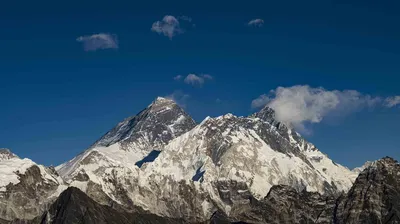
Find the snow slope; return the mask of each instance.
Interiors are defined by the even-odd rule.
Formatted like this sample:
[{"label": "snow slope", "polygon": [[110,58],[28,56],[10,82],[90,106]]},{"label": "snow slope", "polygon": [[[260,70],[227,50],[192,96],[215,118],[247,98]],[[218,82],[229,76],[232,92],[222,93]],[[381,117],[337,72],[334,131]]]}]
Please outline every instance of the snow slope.
[{"label": "snow slope", "polygon": [[37,216],[46,209],[46,205],[53,202],[57,198],[59,194],[67,188],[67,186],[62,179],[54,170],[37,164],[31,160],[26,158],[22,159],[7,149],[0,149],[0,219],[11,220],[16,218],[30,219]]},{"label": "snow slope", "polygon": [[46,181],[61,184],[63,183],[62,179],[58,176],[50,173],[46,167],[37,164],[31,160],[26,158],[22,159],[17,156],[7,149],[0,149],[0,191],[6,191],[6,186],[10,184],[15,185],[19,183],[20,175],[25,173],[27,170],[33,166],[37,166],[40,170],[41,177]]},{"label": "snow slope", "polygon": [[[162,176],[169,176],[176,180],[191,180],[199,168],[203,173],[203,184],[215,182],[222,180],[233,180],[246,183],[255,197],[260,198],[265,197],[273,185],[283,184],[292,186],[299,190],[317,191],[321,193],[340,191],[347,191],[351,186],[353,181],[352,172],[344,167],[333,163],[330,159],[315,148],[298,151],[296,143],[291,143],[279,135],[269,123],[257,118],[249,118],[239,117],[229,114],[215,118],[208,118],[195,128],[183,135],[171,141],[157,159],[146,167],[144,173],[148,175],[158,174]],[[280,151],[272,147],[279,147]]]}]

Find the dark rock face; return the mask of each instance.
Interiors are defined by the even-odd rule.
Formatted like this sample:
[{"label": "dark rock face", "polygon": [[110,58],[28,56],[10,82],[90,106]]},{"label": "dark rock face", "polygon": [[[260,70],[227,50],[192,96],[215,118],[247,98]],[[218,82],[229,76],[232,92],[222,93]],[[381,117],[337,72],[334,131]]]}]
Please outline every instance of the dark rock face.
[{"label": "dark rock face", "polygon": [[[258,117],[259,116],[265,119],[257,120],[248,119],[243,117],[237,117],[230,114],[229,115],[225,115],[222,122],[217,119],[210,119],[205,122],[204,126],[209,127],[205,135],[206,139],[210,139],[209,145],[206,147],[212,149],[218,149],[209,153],[215,164],[217,165],[220,159],[230,146],[227,142],[223,133],[226,132],[240,132],[240,129],[250,130],[254,130],[260,137],[264,141],[274,150],[289,155],[295,154],[293,155],[299,156],[306,161],[308,160],[300,153],[300,149],[290,143],[289,137],[284,137],[287,135],[287,128],[285,133],[276,131],[279,130],[274,125],[280,124],[271,118],[272,114],[269,114],[267,118],[261,114],[257,114],[250,117]],[[281,124],[281,127],[285,125]]]},{"label": "dark rock face", "polygon": [[232,207],[230,215],[218,213],[212,217],[212,222],[217,223],[229,222],[256,223],[333,223],[333,217],[335,206],[335,198],[331,197],[323,196],[317,193],[304,192],[299,192],[290,187],[281,185],[273,186],[269,193],[264,199],[259,201],[249,195],[247,203]]},{"label": "dark rock face", "polygon": [[115,210],[107,206],[101,205],[97,203],[77,188],[69,188],[65,191],[64,191],[46,213],[41,216],[36,218],[29,223],[34,224],[74,224],[78,223],[93,224],[150,224],[172,224],[185,223],[181,220],[175,220],[161,217],[151,214],[133,214]]},{"label": "dark rock face", "polygon": [[7,219],[12,219],[16,217],[30,219],[40,214],[47,209],[47,204],[52,202],[51,195],[56,191],[59,186],[59,183],[44,179],[38,166],[34,165],[27,169],[24,174],[18,174],[20,183],[14,185],[10,183],[6,188],[6,191],[0,193],[0,200],[1,198],[0,209],[1,212],[0,217]]},{"label": "dark rock face", "polygon": [[346,194],[341,195],[337,197],[333,196],[324,196],[317,193],[306,192],[306,191],[299,192],[290,187],[280,185],[272,187],[268,195],[262,200],[256,200],[251,195],[239,205],[232,207],[229,215],[217,211],[211,218],[211,223],[231,223],[235,222],[256,223],[316,223],[325,224],[329,223],[340,224],[356,224],[360,223],[375,224],[396,224],[400,223],[400,164],[396,161],[390,158],[383,158],[365,169],[358,177],[350,191]]},{"label": "dark rock face", "polygon": [[123,145],[129,146],[131,142],[136,142],[140,139],[144,138],[153,149],[157,150],[172,139],[192,129],[196,124],[194,120],[180,107],[173,101],[169,99],[158,97],[153,103],[136,115],[128,118],[121,122],[115,127],[107,133],[99,140],[93,146],[108,146],[113,144],[119,142]]},{"label": "dark rock face", "polygon": [[301,143],[305,143],[304,145],[305,149],[307,149],[316,150],[315,146],[311,144],[310,144],[303,138],[293,129],[289,127],[283,123],[278,121],[275,116],[275,112],[273,109],[266,106],[261,110],[259,112],[255,113],[249,117],[261,118],[260,119],[265,121],[275,128],[276,132],[284,139],[288,141],[290,141],[290,137],[291,138],[296,142],[302,145]]},{"label": "dark rock face", "polygon": [[342,199],[338,207],[335,219],[336,223],[400,223],[400,164],[392,158],[386,157],[376,162],[364,170],[358,177],[353,186],[345,198]]}]

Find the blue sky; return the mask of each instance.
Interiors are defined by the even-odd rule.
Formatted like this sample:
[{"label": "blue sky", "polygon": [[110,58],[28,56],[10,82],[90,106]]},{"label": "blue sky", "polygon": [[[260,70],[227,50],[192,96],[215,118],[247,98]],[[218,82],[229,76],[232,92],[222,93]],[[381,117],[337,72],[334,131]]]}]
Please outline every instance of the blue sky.
[{"label": "blue sky", "polygon": [[[149,104],[156,96],[179,95],[190,95],[183,102],[188,112],[199,122],[208,115],[215,116],[230,112],[237,115],[247,115],[255,111],[250,105],[254,99],[280,86],[288,88],[297,85],[308,85],[312,88],[322,87],[329,93],[350,89],[362,93],[360,99],[364,100],[366,95],[383,99],[400,95],[400,68],[399,64],[400,58],[400,3],[393,1],[248,1],[244,2],[206,1],[199,3],[161,1],[146,3],[127,1],[71,1],[61,4],[53,1],[6,3],[0,8],[0,61],[0,147],[7,147],[22,157],[28,157],[39,163],[57,165],[82,151],[121,120],[138,112]],[[359,166],[367,160],[374,160],[388,155],[400,160],[400,152],[397,139],[400,128],[400,109],[397,105],[390,108],[380,105],[360,106],[351,111],[335,110],[322,114],[322,120],[311,124],[305,119],[298,122],[306,125],[308,133],[306,137],[334,160],[349,167]],[[116,41],[112,48],[86,52],[79,38],[101,33],[114,35]],[[178,19],[184,32],[178,33],[171,38],[151,30],[153,23],[162,20],[165,15],[171,15]],[[185,83],[184,79],[189,74],[210,75],[212,79],[204,79],[202,86]],[[265,22],[262,27],[246,25],[249,21],[258,18]],[[191,22],[184,20],[182,16],[191,17]],[[173,80],[178,75],[182,76],[181,81]]]}]

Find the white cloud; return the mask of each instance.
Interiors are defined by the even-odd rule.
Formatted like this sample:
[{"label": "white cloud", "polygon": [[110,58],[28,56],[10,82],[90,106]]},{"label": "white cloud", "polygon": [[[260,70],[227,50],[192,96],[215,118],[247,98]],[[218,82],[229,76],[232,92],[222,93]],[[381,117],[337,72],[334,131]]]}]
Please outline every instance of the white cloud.
[{"label": "white cloud", "polygon": [[262,27],[264,23],[264,20],[262,19],[253,19],[252,21],[251,19],[248,23],[249,26]]},{"label": "white cloud", "polygon": [[210,75],[206,74],[199,75],[199,76],[195,74],[188,74],[184,80],[185,83],[188,84],[193,85],[197,85],[202,86],[205,82],[207,80],[211,80],[214,78]]},{"label": "white cloud", "polygon": [[175,90],[174,92],[166,96],[165,97],[165,98],[170,99],[174,101],[179,105],[182,107],[186,107],[186,104],[188,100],[190,97],[190,95],[186,94],[183,91],[179,90]]},{"label": "white cloud", "polygon": [[188,21],[186,22],[191,23],[192,19],[189,17],[185,16],[181,16],[177,18],[173,16],[169,15],[165,15],[161,21],[157,21],[152,24],[151,32],[152,31],[161,34],[168,37],[172,40],[173,37],[179,34],[181,34],[185,32],[185,30],[181,28],[181,24],[179,20]]},{"label": "white cloud", "polygon": [[99,49],[117,49],[118,47],[118,43],[117,36],[115,35],[104,33],[101,33],[97,34],[89,35],[85,36],[81,36],[76,39],[78,42],[82,42],[85,51],[95,51]]},{"label": "white cloud", "polygon": [[181,80],[183,77],[182,75],[178,75],[173,78],[173,79],[177,81]]},{"label": "white cloud", "polygon": [[189,74],[184,80],[185,83],[193,85],[203,85],[204,83],[204,78],[201,77],[194,74]]},{"label": "white cloud", "polygon": [[253,108],[259,108],[264,106],[268,104],[268,103],[271,99],[265,94],[263,94],[261,95],[257,98],[252,101],[251,106]]},{"label": "white cloud", "polygon": [[322,121],[324,117],[334,114],[339,114],[344,115],[351,112],[365,108],[370,108],[381,104],[383,100],[379,97],[373,97],[369,95],[366,95],[354,90],[346,90],[342,91],[336,90],[326,90],[323,88],[313,88],[307,85],[296,85],[298,86],[286,87],[279,87],[275,90],[271,90],[269,95],[264,94],[252,101],[252,108],[258,108],[264,106],[268,106],[275,110],[276,119],[296,128],[300,131],[307,131],[305,127],[305,123],[318,123]]},{"label": "white cloud", "polygon": [[204,74],[201,76],[205,79],[213,80],[212,79],[214,78],[210,75],[208,74]]},{"label": "white cloud", "polygon": [[400,105],[400,96],[391,96],[393,97],[389,97],[385,99],[385,106],[389,108],[396,107],[394,106]]}]

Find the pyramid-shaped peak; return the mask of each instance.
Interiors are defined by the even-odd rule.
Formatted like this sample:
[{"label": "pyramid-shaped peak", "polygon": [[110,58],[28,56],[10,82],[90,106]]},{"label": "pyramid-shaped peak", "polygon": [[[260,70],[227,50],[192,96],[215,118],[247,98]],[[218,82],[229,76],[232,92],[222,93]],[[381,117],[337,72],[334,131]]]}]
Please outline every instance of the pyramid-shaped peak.
[{"label": "pyramid-shaped peak", "polygon": [[0,161],[8,160],[14,158],[20,158],[9,150],[10,149],[5,148],[0,148]]},{"label": "pyramid-shaped peak", "polygon": [[[148,146],[160,148],[172,139],[192,129],[196,124],[194,120],[173,100],[165,97],[157,97],[149,106],[134,116],[132,116],[124,120],[108,132],[90,147],[103,146],[109,146],[115,143],[123,141],[127,145],[136,141],[141,141],[144,149]],[[141,139],[142,137],[147,139],[145,140]]]},{"label": "pyramid-shaped peak", "polygon": [[167,110],[170,110],[174,108],[179,108],[179,107],[175,101],[169,98],[162,97],[158,97],[147,107],[149,108],[151,112],[155,112]]},{"label": "pyramid-shaped peak", "polygon": [[157,97],[153,102],[152,104],[176,104],[175,101],[169,98],[161,97]]}]

